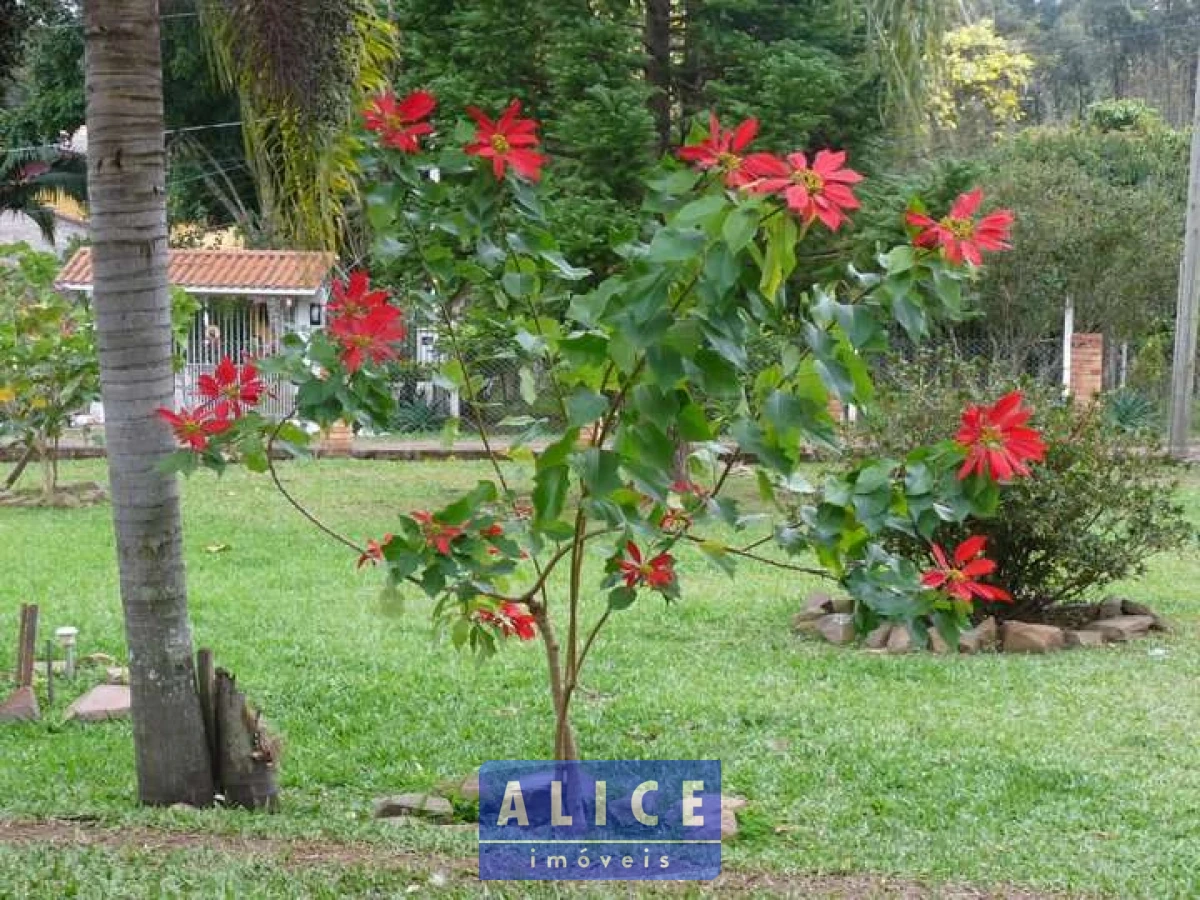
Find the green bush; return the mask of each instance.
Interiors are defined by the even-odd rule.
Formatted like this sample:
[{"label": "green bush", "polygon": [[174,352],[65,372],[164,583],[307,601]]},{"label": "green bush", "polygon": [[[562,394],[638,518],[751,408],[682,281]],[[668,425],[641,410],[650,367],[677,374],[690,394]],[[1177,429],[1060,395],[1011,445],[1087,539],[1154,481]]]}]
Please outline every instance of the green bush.
[{"label": "green bush", "polygon": [[[1036,412],[1032,424],[1041,431],[1048,447],[1046,460],[1034,467],[1034,475],[1006,487],[995,516],[942,527],[934,539],[949,547],[971,534],[988,535],[988,556],[999,564],[994,581],[1009,590],[1015,602],[977,607],[976,616],[993,614],[1003,618],[1035,618],[1054,605],[1093,599],[1106,584],[1142,573],[1152,554],[1180,547],[1195,536],[1175,498],[1176,483],[1170,467],[1145,431],[1116,428],[1104,404],[1081,406],[1060,401],[1055,388],[994,380],[981,365],[930,355],[911,361],[891,361],[881,382],[877,406],[863,419],[857,446],[866,453],[899,456],[916,446],[954,436],[962,410],[971,403],[988,402],[1019,386]],[[893,539],[892,550],[914,560],[925,556],[925,543],[899,536]]]}]

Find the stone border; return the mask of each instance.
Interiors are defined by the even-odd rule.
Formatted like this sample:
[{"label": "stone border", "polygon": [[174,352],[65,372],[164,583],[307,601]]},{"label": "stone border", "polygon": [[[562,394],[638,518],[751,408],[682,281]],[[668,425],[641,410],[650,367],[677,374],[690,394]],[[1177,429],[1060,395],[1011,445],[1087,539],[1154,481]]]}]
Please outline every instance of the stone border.
[{"label": "stone border", "polygon": [[[1145,605],[1125,598],[1111,597],[1095,607],[1096,617],[1075,630],[1050,624],[1010,620],[999,622],[991,616],[960,635],[957,647],[952,650],[936,630],[930,627],[929,651],[940,654],[960,653],[971,654],[990,651],[1012,653],[1044,653],[1079,647],[1097,647],[1146,637],[1151,631],[1164,632],[1170,630],[1166,620]],[[796,634],[818,636],[835,645],[846,646],[857,643],[852,599],[819,593],[810,596],[804,609],[793,617],[792,628]],[[900,623],[884,622],[864,637],[863,646],[869,653],[903,654],[920,650],[907,627]]]}]

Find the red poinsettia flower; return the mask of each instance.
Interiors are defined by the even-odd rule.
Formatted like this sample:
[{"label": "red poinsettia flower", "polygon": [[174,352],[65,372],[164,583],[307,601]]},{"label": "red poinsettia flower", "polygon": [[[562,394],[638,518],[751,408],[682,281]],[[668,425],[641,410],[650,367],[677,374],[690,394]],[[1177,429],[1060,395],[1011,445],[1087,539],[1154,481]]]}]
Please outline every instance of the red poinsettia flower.
[{"label": "red poinsettia flower", "polygon": [[393,540],[394,536],[389,533],[384,535],[381,541],[368,540],[366,551],[359,557],[356,568],[360,568],[369,563],[373,565],[384,561],[384,548]]},{"label": "red poinsettia flower", "polygon": [[436,99],[428,92],[419,90],[411,93],[399,101],[394,93],[387,91],[378,96],[363,113],[364,124],[367,129],[378,134],[383,145],[394,148],[406,153],[416,153],[421,150],[418,138],[433,133],[432,125],[424,120],[436,109]]},{"label": "red poinsettia flower", "polygon": [[494,538],[502,536],[504,533],[504,527],[499,523],[493,523],[493,524],[481,530],[480,535],[486,538]]},{"label": "red poinsettia flower", "polygon": [[756,136],[759,125],[757,118],[747,119],[733,129],[723,131],[715,113],[710,115],[708,137],[700,143],[683,147],[677,152],[680,158],[703,170],[713,169],[723,173],[726,186],[732,187],[744,187],[753,180],[753,176],[746,171],[743,165],[744,157],[740,154]]},{"label": "red poinsettia flower", "polygon": [[1024,398],[1020,391],[1014,391],[1001,398],[992,406],[973,405],[964,410],[955,440],[967,450],[967,458],[958,473],[959,479],[964,479],[973,473],[988,474],[993,480],[1006,481],[1015,475],[1028,476],[1031,470],[1026,463],[1041,461],[1045,458],[1046,447],[1039,433],[1026,425],[1033,412],[1022,405]]},{"label": "red poinsettia flower", "polygon": [[341,347],[341,360],[348,372],[355,373],[368,360],[377,365],[398,357],[398,350],[395,345],[405,339],[407,333],[399,310],[389,305],[383,305],[377,307],[365,316],[353,318],[340,317],[330,322],[329,331]]},{"label": "red poinsettia flower", "polygon": [[644,563],[641,551],[633,541],[627,541],[625,557],[620,560],[619,567],[627,587],[633,588],[642,582],[653,588],[666,588],[674,581],[674,558],[668,553],[662,553]]},{"label": "red poinsettia flower", "polygon": [[974,217],[983,199],[982,190],[978,189],[960,195],[955,201],[948,215],[936,221],[928,216],[917,212],[909,212],[905,218],[909,224],[921,229],[912,242],[919,247],[941,247],[946,259],[951,263],[960,264],[965,260],[977,266],[982,264],[982,251],[996,251],[1010,249],[1009,232],[1015,217],[1012,211],[1004,209],[989,214],[976,221]]},{"label": "red poinsettia flower", "polygon": [[498,611],[479,610],[475,613],[475,617],[478,621],[495,625],[505,637],[516,635],[522,641],[532,640],[536,635],[536,620],[523,604],[508,601],[503,603]]},{"label": "red poinsettia flower", "polygon": [[969,603],[975,598],[987,601],[1012,601],[1011,595],[1002,588],[981,583],[977,579],[992,574],[997,567],[995,561],[982,557],[988,539],[984,536],[978,535],[962,541],[955,550],[952,564],[941,546],[935,543],[930,548],[937,567],[924,572],[920,582],[926,588],[944,591],[956,599]]},{"label": "red poinsettia flower", "polygon": [[442,555],[450,555],[452,541],[462,535],[463,531],[460,527],[448,525],[440,522],[431,514],[425,511],[415,511],[411,513],[411,517],[420,524],[425,535],[427,545],[434,548]]},{"label": "red poinsettia flower", "polygon": [[475,141],[465,147],[465,153],[492,160],[493,173],[497,179],[503,179],[507,166],[511,165],[517,174],[530,181],[538,182],[546,157],[532,149],[538,146],[539,140],[535,133],[538,126],[535,120],[519,118],[521,107],[520,101],[514,99],[495,122],[476,107],[468,107],[467,112],[478,124]]},{"label": "red poinsettia flower", "polygon": [[264,391],[264,387],[252,362],[239,367],[228,357],[223,357],[212,374],[202,374],[198,379],[198,392],[212,408],[212,412],[218,419],[235,418],[257,405]]},{"label": "red poinsettia flower", "polygon": [[667,510],[660,520],[660,529],[667,532],[679,533],[688,530],[692,524],[692,517],[683,510],[671,507]]},{"label": "red poinsettia flower", "polygon": [[769,154],[753,154],[744,161],[743,168],[754,180],[748,185],[751,190],[758,193],[780,193],[788,207],[798,215],[806,225],[819,218],[830,230],[836,231],[849,218],[844,211],[858,208],[860,204],[849,186],[862,180],[863,175],[845,167],[846,153],[822,150],[817,152],[810,165],[805,153],[795,152],[782,159]]},{"label": "red poinsettia flower", "polygon": [[215,416],[202,408],[193,409],[183,408],[177,413],[165,408],[159,408],[156,412],[159,417],[169,424],[180,444],[198,452],[207,449],[211,437],[227,430],[233,423],[228,419]]},{"label": "red poinsettia flower", "polygon": [[328,305],[330,323],[338,319],[347,319],[364,318],[378,308],[388,306],[388,292],[384,290],[371,291],[369,274],[363,270],[356,270],[345,280],[334,280],[332,287],[333,300]]}]

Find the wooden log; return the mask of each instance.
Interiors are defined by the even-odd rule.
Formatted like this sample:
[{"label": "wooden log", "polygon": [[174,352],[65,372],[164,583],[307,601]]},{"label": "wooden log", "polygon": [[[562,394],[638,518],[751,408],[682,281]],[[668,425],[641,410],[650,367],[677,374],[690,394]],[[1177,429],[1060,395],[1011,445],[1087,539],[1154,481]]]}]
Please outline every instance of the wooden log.
[{"label": "wooden log", "polygon": [[280,741],[268,732],[262,721],[260,713],[248,704],[244,695],[237,690],[234,676],[222,669],[216,669],[214,701],[217,746],[216,755],[220,786],[227,805],[250,809],[277,810],[278,804],[277,765],[280,749]]},{"label": "wooden log", "polygon": [[22,604],[21,623],[19,637],[17,675],[17,682],[19,687],[33,687],[34,669],[36,657],[36,643],[39,613],[39,607],[35,604]]}]

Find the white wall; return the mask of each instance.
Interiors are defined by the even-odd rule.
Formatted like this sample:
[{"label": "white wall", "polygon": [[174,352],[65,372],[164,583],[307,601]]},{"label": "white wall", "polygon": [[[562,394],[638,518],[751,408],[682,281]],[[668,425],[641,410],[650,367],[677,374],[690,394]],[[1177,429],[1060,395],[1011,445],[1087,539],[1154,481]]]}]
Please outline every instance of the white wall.
[{"label": "white wall", "polygon": [[61,258],[72,239],[76,237],[87,237],[88,230],[86,225],[56,216],[55,231],[55,244],[51,245],[45,240],[36,224],[26,216],[13,213],[0,213],[0,244],[25,242],[33,249],[42,252],[53,252]]}]

